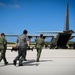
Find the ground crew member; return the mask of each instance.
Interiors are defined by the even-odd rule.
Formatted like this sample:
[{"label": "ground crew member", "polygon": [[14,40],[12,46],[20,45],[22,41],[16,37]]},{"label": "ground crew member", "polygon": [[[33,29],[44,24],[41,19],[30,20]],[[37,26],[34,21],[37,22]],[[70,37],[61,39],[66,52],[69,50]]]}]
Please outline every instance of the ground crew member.
[{"label": "ground crew member", "polygon": [[13,62],[16,67],[16,63],[18,59],[19,61],[19,66],[20,66],[24,65],[21,63],[24,61],[24,57],[26,60],[26,53],[27,55],[26,47],[26,43],[29,47],[30,46],[29,37],[28,39],[27,32],[28,34],[27,30],[25,30],[22,32],[24,33],[20,35],[17,40],[16,47],[18,47],[18,55],[14,60]]},{"label": "ground crew member", "polygon": [[37,57],[36,61],[39,62],[39,60],[42,50],[42,48],[44,44],[43,34],[40,34],[40,38],[39,36],[36,40],[36,47],[37,53]]},{"label": "ground crew member", "polygon": [[1,63],[2,58],[4,60],[4,64],[7,65],[8,63],[6,59],[6,55],[5,57],[7,46],[7,42],[5,38],[5,34],[3,33],[1,33],[0,38],[0,49],[1,53],[0,60]]}]

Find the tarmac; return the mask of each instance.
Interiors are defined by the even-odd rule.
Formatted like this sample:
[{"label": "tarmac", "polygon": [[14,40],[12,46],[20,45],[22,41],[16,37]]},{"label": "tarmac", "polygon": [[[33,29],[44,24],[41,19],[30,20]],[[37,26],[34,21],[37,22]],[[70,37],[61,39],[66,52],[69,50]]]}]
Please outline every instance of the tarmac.
[{"label": "tarmac", "polygon": [[75,75],[75,50],[73,49],[74,50],[70,49],[43,49],[42,52],[40,59],[40,61],[38,62],[36,62],[36,54],[37,54],[35,49],[32,51],[28,51],[27,54],[27,61],[25,61],[23,62],[23,66],[18,66],[18,61],[16,66],[13,65],[13,61],[16,56],[17,56],[17,52],[13,51],[12,53],[10,50],[7,50],[6,55],[6,57],[9,63],[8,65],[4,65],[4,63],[2,60],[0,63],[0,75]]}]

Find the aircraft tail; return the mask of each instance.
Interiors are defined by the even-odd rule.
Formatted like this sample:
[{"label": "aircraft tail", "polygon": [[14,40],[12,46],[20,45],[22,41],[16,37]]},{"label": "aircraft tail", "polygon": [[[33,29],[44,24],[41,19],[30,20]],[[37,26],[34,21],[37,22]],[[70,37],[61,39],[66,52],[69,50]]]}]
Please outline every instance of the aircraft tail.
[{"label": "aircraft tail", "polygon": [[69,7],[67,6],[69,6],[67,2],[66,10],[65,21],[64,31],[68,31],[69,29]]}]

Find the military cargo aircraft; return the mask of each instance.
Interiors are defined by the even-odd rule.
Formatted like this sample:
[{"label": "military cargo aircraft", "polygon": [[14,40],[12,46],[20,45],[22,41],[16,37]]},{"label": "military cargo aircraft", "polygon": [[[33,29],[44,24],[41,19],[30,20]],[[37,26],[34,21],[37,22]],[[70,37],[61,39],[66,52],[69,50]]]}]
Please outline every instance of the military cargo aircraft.
[{"label": "military cargo aircraft", "polygon": [[[66,8],[66,12],[65,21],[64,30],[62,31],[40,31],[37,33],[50,34],[58,34],[56,36],[52,37],[51,43],[50,44],[50,48],[58,48],[56,49],[61,48],[67,48],[66,43],[67,45],[67,42],[73,38],[74,37],[75,37],[74,33],[75,35],[75,31],[69,29],[69,9],[68,11],[69,7],[67,6],[69,6],[67,2]],[[73,35],[72,36],[72,34],[73,34]]]},{"label": "military cargo aircraft", "polygon": [[[66,6],[66,16],[65,16],[65,25],[64,25],[64,30],[63,31],[40,31],[38,33],[41,33],[37,35],[31,35],[31,34],[28,34],[28,36],[30,39],[34,37],[36,37],[36,38],[39,37],[40,34],[43,34],[44,35],[44,40],[46,37],[52,37],[52,40],[51,40],[52,43],[54,41],[54,39],[57,39],[57,41],[55,42],[56,44],[52,44],[57,46],[57,44],[61,44],[61,48],[66,48],[66,45],[69,40],[72,39],[73,37],[75,37],[74,35],[71,34],[75,33],[75,32],[69,29],[69,11],[68,11],[68,2]],[[10,35],[8,34],[8,35],[6,35],[8,37],[10,36],[10,37],[18,37],[18,35],[11,35],[11,34]],[[55,36],[55,35],[52,34],[57,34],[58,37]],[[63,44],[60,41],[63,40],[62,42],[63,42]],[[64,40],[64,39],[66,39]],[[64,45],[62,46],[62,45]],[[56,38],[55,37],[56,37]],[[60,46],[60,45],[59,46]],[[54,48],[55,48],[55,47]]]}]

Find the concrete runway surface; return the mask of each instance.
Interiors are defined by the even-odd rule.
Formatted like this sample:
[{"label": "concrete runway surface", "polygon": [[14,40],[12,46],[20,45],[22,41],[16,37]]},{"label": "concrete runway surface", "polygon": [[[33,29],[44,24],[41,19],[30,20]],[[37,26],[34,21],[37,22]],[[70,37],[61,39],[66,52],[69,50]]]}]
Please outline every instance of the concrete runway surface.
[{"label": "concrete runway surface", "polygon": [[17,66],[14,66],[13,63],[13,59],[17,56],[17,52],[13,52],[15,51],[11,52],[10,50],[7,50],[6,56],[9,63],[9,64],[5,66],[3,61],[0,62],[0,75],[75,75],[75,50],[70,49],[72,50],[66,49],[43,49],[42,52],[40,60],[40,62],[36,62],[36,50],[32,51],[28,51],[27,54],[27,61],[25,61],[23,62],[23,66],[19,67],[18,65],[18,61],[17,64]]}]

